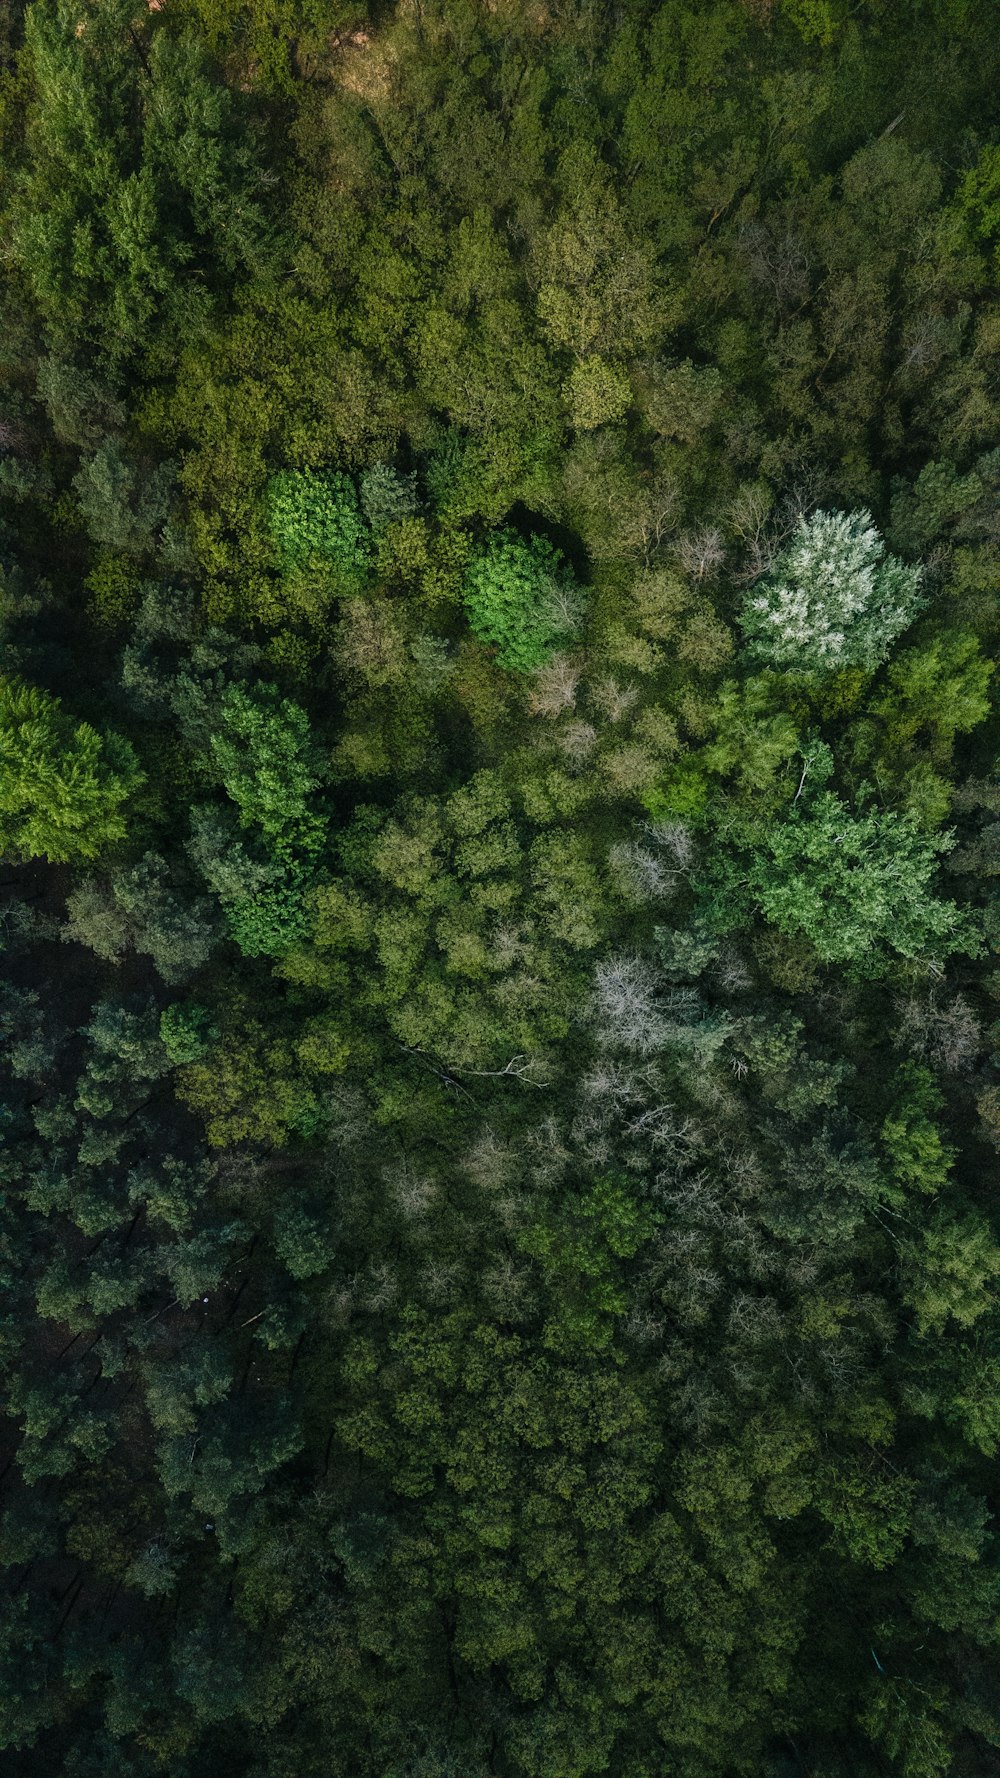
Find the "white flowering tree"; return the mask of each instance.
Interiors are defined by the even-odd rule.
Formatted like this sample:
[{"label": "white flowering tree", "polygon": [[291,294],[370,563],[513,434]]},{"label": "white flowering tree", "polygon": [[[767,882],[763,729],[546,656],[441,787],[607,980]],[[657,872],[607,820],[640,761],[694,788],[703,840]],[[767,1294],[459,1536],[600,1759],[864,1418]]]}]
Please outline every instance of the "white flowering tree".
[{"label": "white flowering tree", "polygon": [[808,673],[850,666],[875,667],[885,659],[893,642],[911,622],[923,603],[920,591],[921,571],[888,554],[868,511],[851,514],[819,512],[801,519],[792,538],[767,575],[749,594],[741,615],[741,625],[754,653],[774,665]]}]

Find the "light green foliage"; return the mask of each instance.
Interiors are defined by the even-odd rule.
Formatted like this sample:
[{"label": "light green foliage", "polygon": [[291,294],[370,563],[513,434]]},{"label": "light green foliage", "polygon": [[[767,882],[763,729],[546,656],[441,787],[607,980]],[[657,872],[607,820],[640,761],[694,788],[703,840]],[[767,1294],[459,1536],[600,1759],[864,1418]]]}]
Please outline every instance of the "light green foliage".
[{"label": "light green foliage", "polygon": [[666,438],[694,446],[713,421],[720,408],[724,393],[724,380],[715,366],[696,366],[688,359],[674,365],[655,363],[643,370],[639,384],[639,399],[644,415],[655,432]]},{"label": "light green foliage", "polygon": [[976,636],[944,630],[922,646],[903,651],[888,665],[886,690],[872,703],[875,714],[886,726],[884,743],[890,751],[910,744],[924,730],[932,736],[932,756],[937,764],[947,763],[957,734],[970,731],[986,720],[990,712],[990,686],[996,666],[983,655]]},{"label": "light green foliage", "polygon": [[0,852],[10,858],[44,857],[53,862],[92,858],[124,837],[126,832],[125,805],[142,781],[133,752],[126,742],[114,735],[100,736],[88,723],[75,723],[52,696],[19,680],[0,677]]},{"label": "light green foliage", "polygon": [[235,0],[178,0],[176,12],[195,22],[215,57],[235,56],[240,66],[254,71],[255,83],[286,93],[294,89],[294,55],[296,48],[307,53],[323,43],[325,35],[352,27],[360,15],[357,7],[332,0]]},{"label": "light green foliage", "polygon": [[942,1109],[944,1099],[930,1072],[914,1063],[908,1063],[900,1070],[896,1084],[899,1095],[897,1103],[883,1123],[881,1133],[894,1179],[904,1195],[913,1190],[930,1194],[937,1193],[947,1184],[956,1153],[943,1139],[934,1114]]},{"label": "light green foliage", "polygon": [[269,526],[279,560],[285,571],[306,570],[329,572],[337,591],[347,594],[362,589],[369,568],[369,549],[367,533],[352,481],[340,472],[290,471],[273,476],[266,487]]},{"label": "light green foliage", "polygon": [[308,930],[308,920],[304,905],[305,896],[312,879],[311,873],[301,860],[292,859],[283,865],[275,886],[260,889],[250,896],[238,896],[226,909],[227,926],[231,937],[246,957],[283,956]]},{"label": "light green foliage", "polygon": [[785,931],[805,933],[825,962],[851,962],[866,970],[878,971],[889,951],[905,957],[935,955],[976,944],[955,903],[939,899],[932,892],[938,857],[948,841],[929,839],[908,815],[876,812],[855,816],[835,794],[825,791],[808,803],[806,811],[776,825],[761,841],[760,852],[750,867],[750,881],[763,914]]},{"label": "light green foliage", "polygon": [[[773,680],[756,674],[739,683],[728,679],[719,689],[711,711],[712,726],[718,731],[701,757],[705,765],[711,772],[734,778],[745,793],[769,793],[773,799],[784,786],[784,769],[800,748],[800,728],[795,716],[783,707]],[[680,783],[690,776],[692,800],[698,797],[701,767],[698,761],[681,761],[679,771]]]},{"label": "light green foliage", "polygon": [[984,480],[976,472],[961,476],[952,461],[931,461],[924,466],[912,487],[902,484],[894,491],[891,507],[891,535],[896,546],[913,555],[927,549],[934,541],[982,498],[985,492]]},{"label": "light green foliage", "polygon": [[853,1562],[879,1570],[888,1567],[900,1554],[909,1527],[914,1485],[908,1477],[894,1472],[873,1452],[867,1463],[857,1462],[829,1468],[817,1503],[832,1532]]},{"label": "light green foliage", "polygon": [[570,198],[560,215],[540,237],[536,250],[539,279],[537,303],[540,317],[553,343],[585,359],[589,354],[627,350],[646,344],[663,328],[664,311],[649,249],[631,237],[620,201],[595,153],[581,143],[567,154],[563,174]]},{"label": "light green foliage", "polygon": [[322,1122],[317,1094],[288,1037],[271,1035],[239,1006],[227,1009],[229,1015],[217,1041],[197,1059],[183,1065],[178,1074],[178,1096],[203,1117],[209,1144],[222,1148],[245,1141],[278,1147],[292,1136],[312,1134]]},{"label": "light green foliage", "polygon": [[656,928],[655,934],[661,967],[668,978],[675,981],[686,981],[696,979],[716,958],[719,947],[719,938],[700,922],[689,927],[674,929],[663,927]]},{"label": "light green foliage", "polygon": [[326,1270],[332,1258],[328,1234],[306,1208],[294,1203],[282,1206],[275,1219],[275,1249],[282,1263],[293,1278],[300,1279],[312,1277]]},{"label": "light green foliage", "polygon": [[603,424],[621,419],[631,403],[631,391],[628,379],[619,367],[596,355],[591,355],[574,365],[566,384],[564,392],[572,425],[582,431],[591,430]]},{"label": "light green foliage", "polygon": [[1000,145],[990,144],[983,148],[975,166],[965,172],[959,185],[958,200],[958,211],[973,236],[994,247],[994,253],[1000,253]]},{"label": "light green foliage", "polygon": [[[483,769],[447,798],[407,797],[388,820],[374,809],[362,810],[339,840],[343,875],[315,891],[311,939],[283,960],[282,971],[300,985],[329,983],[339,999],[350,979],[349,1005],[374,1011],[407,1049],[432,1055],[452,1069],[501,1070],[517,1055],[525,1061],[566,1030],[568,1010],[580,988],[585,957],[600,943],[610,909],[603,877],[585,836],[560,825],[530,840],[510,792],[499,775]],[[344,958],[351,974],[345,979],[339,959]]]},{"label": "light green foliage", "polygon": [[484,553],[473,559],[466,572],[463,597],[471,630],[480,641],[494,646],[499,665],[524,673],[541,665],[557,647],[577,631],[582,615],[583,599],[559,552],[544,539],[534,536],[526,543],[510,530],[497,533]]},{"label": "light green foliage", "polygon": [[833,43],[844,22],[845,12],[843,0],[781,0],[781,10],[807,43],[817,43],[825,47]]},{"label": "light green foliage", "polygon": [[747,596],[740,618],[753,652],[771,664],[803,672],[824,672],[854,664],[872,669],[885,658],[893,641],[909,625],[922,603],[919,571],[888,555],[867,511],[852,514],[820,512],[800,520],[791,541],[777,558],[767,577]]},{"label": "light green foliage", "polygon": [[86,945],[100,957],[117,963],[130,948],[150,956],[163,980],[171,984],[182,980],[206,963],[218,939],[218,923],[208,899],[189,900],[174,888],[166,862],[158,854],[148,853],[129,869],[113,873],[109,883],[87,877],[67,898],[68,919],[61,936]]},{"label": "light green foliage", "polygon": [[212,756],[228,795],[238,807],[242,826],[258,828],[269,846],[278,847],[291,833],[298,845],[315,846],[318,826],[310,817],[309,798],[319,785],[318,761],[305,712],[289,700],[281,699],[273,687],[258,687],[253,695],[236,685],[227,691],[222,702],[223,729],[212,737]]},{"label": "light green foliage", "polygon": [[995,1305],[997,1298],[996,1280],[1000,1277],[1000,1250],[987,1220],[973,1211],[959,1216],[942,1209],[927,1223],[919,1238],[905,1240],[901,1246],[907,1271],[906,1298],[913,1307],[921,1334],[941,1332],[950,1320],[963,1327],[971,1325]]}]

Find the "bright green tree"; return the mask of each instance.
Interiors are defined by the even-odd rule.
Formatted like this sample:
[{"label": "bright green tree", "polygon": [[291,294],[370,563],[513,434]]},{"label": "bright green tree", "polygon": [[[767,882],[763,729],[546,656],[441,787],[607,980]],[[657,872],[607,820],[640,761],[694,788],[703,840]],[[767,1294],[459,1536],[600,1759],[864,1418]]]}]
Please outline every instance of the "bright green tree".
[{"label": "bright green tree", "polygon": [[[909,811],[851,808],[831,789],[808,791],[805,771],[800,791],[785,818],[732,823],[740,854],[717,858],[706,878],[707,901],[723,925],[740,923],[756,911],[785,934],[807,938],[822,962],[848,964],[865,976],[881,975],[895,958],[939,958],[963,949],[974,954],[979,944],[970,921],[953,902],[939,898],[932,887],[939,855],[950,847],[950,836],[929,835]],[[832,757],[825,746],[817,743],[806,757],[806,768],[820,783],[832,771]]]},{"label": "bright green tree", "polygon": [[143,779],[131,748],[123,739],[109,733],[103,737],[86,722],[76,722],[63,711],[59,699],[16,678],[0,677],[0,849],[6,856],[24,859],[43,857],[54,863],[91,858],[126,834],[124,804]]},{"label": "bright green tree", "polygon": [[339,472],[289,471],[278,472],[268,484],[267,501],[271,533],[280,562],[285,571],[317,570],[330,572],[342,592],[361,590],[369,567],[368,533],[351,480]]},{"label": "bright green tree", "polygon": [[556,647],[576,633],[582,614],[582,596],[559,551],[544,539],[533,535],[527,543],[510,530],[501,531],[492,539],[486,550],[472,561],[465,575],[464,603],[472,631],[481,642],[494,645],[500,666],[526,672],[541,665]]}]

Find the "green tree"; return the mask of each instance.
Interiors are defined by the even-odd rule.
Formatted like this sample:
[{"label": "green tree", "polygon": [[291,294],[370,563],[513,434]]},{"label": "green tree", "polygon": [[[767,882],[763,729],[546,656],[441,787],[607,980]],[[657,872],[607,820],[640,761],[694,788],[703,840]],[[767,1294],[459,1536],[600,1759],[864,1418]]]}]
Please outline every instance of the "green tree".
[{"label": "green tree", "polygon": [[221,700],[222,725],[210,738],[212,760],[239,815],[239,826],[248,836],[244,845],[222,813],[208,809],[195,811],[191,852],[225,908],[230,933],[247,956],[280,955],[306,930],[305,900],[326,835],[326,823],[314,800],[321,778],[321,763],[304,710],[265,684],[252,695],[239,686],[230,686]]},{"label": "green tree", "polygon": [[267,486],[267,507],[271,533],[281,566],[286,570],[328,570],[338,592],[351,593],[362,589],[369,570],[369,537],[351,480],[342,473],[288,470],[273,476]]},{"label": "green tree", "polygon": [[143,780],[129,743],[112,734],[99,735],[87,722],[74,722],[51,695],[14,678],[0,677],[0,849],[6,856],[24,859],[43,856],[53,863],[92,858],[126,836],[125,804]]},{"label": "green tree", "polygon": [[582,617],[583,598],[559,551],[545,540],[534,535],[527,544],[510,530],[498,533],[480,556],[474,558],[466,571],[463,598],[471,630],[480,641],[495,646],[498,664],[523,673],[541,665],[559,644],[575,634]]},{"label": "green tree", "polygon": [[939,856],[952,845],[951,836],[930,836],[912,814],[876,809],[854,811],[831,789],[807,789],[806,770],[820,781],[832,768],[832,757],[823,744],[815,744],[806,756],[801,791],[784,819],[732,824],[730,832],[742,849],[708,868],[705,893],[713,915],[724,926],[744,920],[755,910],[784,933],[807,938],[822,962],[846,964],[863,975],[878,976],[891,967],[894,958],[938,958],[960,950],[975,954],[979,943],[971,917],[933,891]]}]

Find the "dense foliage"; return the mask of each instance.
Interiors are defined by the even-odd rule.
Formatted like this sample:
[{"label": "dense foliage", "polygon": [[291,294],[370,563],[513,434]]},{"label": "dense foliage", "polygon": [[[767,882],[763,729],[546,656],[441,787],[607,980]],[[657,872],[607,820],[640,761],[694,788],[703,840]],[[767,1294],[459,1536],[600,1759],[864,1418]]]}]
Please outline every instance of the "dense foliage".
[{"label": "dense foliage", "polygon": [[757,654],[779,665],[801,671],[822,671],[847,666],[873,669],[885,659],[889,649],[919,607],[920,571],[892,557],[883,560],[884,548],[867,514],[818,513],[802,520],[768,576],[748,599],[742,625]]},{"label": "dense foliage", "polygon": [[990,1778],[1000,1750],[998,1031],[1000,818],[994,666],[1000,627],[1000,35],[990,0],[15,0],[0,13],[0,498],[0,1473],[0,1749],[10,1778]]}]

